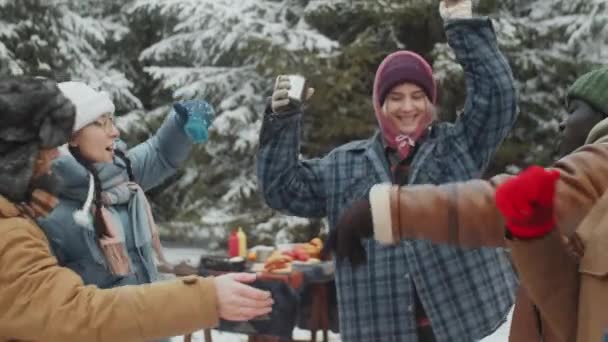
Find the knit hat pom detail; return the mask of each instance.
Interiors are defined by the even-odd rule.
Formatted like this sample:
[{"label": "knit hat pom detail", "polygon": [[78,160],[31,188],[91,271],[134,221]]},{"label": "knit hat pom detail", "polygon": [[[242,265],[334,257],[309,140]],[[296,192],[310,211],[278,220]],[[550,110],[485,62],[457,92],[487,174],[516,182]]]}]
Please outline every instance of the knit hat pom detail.
[{"label": "knit hat pom detail", "polygon": [[94,193],[94,179],[93,175],[89,173],[89,187],[86,200],[83,206],[80,210],[75,211],[73,214],[74,221],[79,225],[83,227],[91,226],[92,222],[92,218],[90,212],[91,207]]}]

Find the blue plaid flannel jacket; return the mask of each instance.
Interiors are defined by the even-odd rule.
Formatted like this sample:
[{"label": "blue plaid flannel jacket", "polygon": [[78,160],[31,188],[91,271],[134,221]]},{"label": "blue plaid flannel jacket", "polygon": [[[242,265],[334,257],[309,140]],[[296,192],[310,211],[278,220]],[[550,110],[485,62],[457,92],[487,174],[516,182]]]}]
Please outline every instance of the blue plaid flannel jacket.
[{"label": "blue plaid flannel jacket", "polygon": [[[346,262],[336,264],[336,281],[339,305],[340,330],[343,341],[417,341],[414,311],[414,288],[418,294],[431,322],[437,342],[476,341],[493,332],[504,320],[513,302],[517,281],[505,250],[488,248],[469,250],[421,241],[405,241],[396,246],[383,246],[369,239],[365,245],[368,255],[368,264],[355,270]],[[436,184],[478,178],[491,159],[495,151],[514,124],[517,115],[516,92],[509,64],[499,50],[491,21],[485,18],[451,20],[445,24],[448,41],[465,72],[467,95],[464,112],[455,123],[440,123],[435,125],[413,159],[408,182],[412,184]],[[373,184],[392,181],[380,134],[367,140],[351,142],[335,149],[324,157],[304,160],[299,159],[301,111],[278,115],[267,110],[261,131],[257,170],[259,185],[265,201],[270,207],[292,215],[307,217],[327,217],[332,230],[341,212],[354,200],[366,195]]]}]

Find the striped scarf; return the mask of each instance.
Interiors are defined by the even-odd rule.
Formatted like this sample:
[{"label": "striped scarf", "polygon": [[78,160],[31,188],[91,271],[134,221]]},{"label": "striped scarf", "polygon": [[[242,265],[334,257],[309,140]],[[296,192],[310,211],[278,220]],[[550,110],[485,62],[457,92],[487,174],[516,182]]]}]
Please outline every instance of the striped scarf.
[{"label": "striped scarf", "polygon": [[123,182],[102,193],[103,206],[100,208],[103,220],[107,229],[106,234],[99,239],[100,246],[102,249],[111,272],[116,275],[125,275],[131,273],[129,259],[125,245],[124,230],[120,221],[116,219],[117,215],[111,215],[112,205],[123,204],[128,204],[129,217],[131,222],[131,227],[135,230],[136,242],[138,248],[150,241],[158,259],[162,264],[167,264],[159,237],[157,227],[151,211],[151,208],[143,190],[137,183],[131,182]]}]

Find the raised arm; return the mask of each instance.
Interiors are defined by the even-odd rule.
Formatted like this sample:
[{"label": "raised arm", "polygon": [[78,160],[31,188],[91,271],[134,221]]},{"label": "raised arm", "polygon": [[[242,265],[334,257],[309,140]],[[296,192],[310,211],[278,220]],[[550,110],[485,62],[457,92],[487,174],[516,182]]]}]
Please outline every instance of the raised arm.
[{"label": "raised arm", "polygon": [[190,139],[186,134],[184,130],[185,121],[172,110],[154,136],[130,149],[127,154],[131,162],[134,177],[137,183],[146,191],[158,185],[167,178],[175,173],[186,159],[191,149],[192,143]]},{"label": "raised arm", "polygon": [[323,159],[300,160],[298,156],[300,144],[299,138],[301,127],[301,112],[296,112],[289,115],[283,116],[267,114],[264,120],[260,137],[260,144],[257,156],[257,172],[258,182],[263,198],[271,208],[283,211],[292,215],[307,217],[326,217],[326,199],[324,175],[324,169],[328,162]]},{"label": "raised arm", "polygon": [[497,148],[512,128],[516,120],[517,114],[517,97],[511,69],[506,59],[499,50],[491,21],[487,18],[472,18],[470,19],[447,19],[445,24],[448,41],[455,53],[457,60],[464,70],[467,94],[463,113],[457,120],[453,126],[454,138],[463,140],[477,169],[483,169],[487,166]]},{"label": "raised arm", "polygon": [[208,128],[212,119],[212,114],[208,114],[206,108],[210,107],[203,101],[186,101],[178,104],[179,113],[173,108],[161,126],[151,138],[129,150],[128,154],[132,167],[135,180],[145,190],[155,187],[167,178],[175,173],[187,158],[191,149],[193,141],[185,132],[185,126],[188,120],[193,120],[198,136],[206,140]]},{"label": "raised arm", "polygon": [[284,109],[289,103],[287,97],[287,90],[290,86],[288,80],[279,75],[273,95],[272,104],[266,108],[260,136],[259,149],[257,155],[257,175],[260,191],[265,201],[270,207],[293,215],[307,217],[326,217],[326,187],[324,175],[329,164],[330,156],[320,159],[299,160],[302,113],[299,107],[295,109]]}]

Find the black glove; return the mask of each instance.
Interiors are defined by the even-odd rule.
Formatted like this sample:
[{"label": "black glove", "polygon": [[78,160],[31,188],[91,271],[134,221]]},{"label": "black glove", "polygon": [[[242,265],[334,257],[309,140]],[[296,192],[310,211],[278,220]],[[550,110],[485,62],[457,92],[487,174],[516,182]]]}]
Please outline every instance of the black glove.
[{"label": "black glove", "polygon": [[330,253],[335,252],[338,261],[348,258],[352,267],[356,267],[366,262],[366,252],[363,245],[362,240],[369,238],[373,235],[373,225],[370,204],[368,198],[362,198],[353,202],[353,204],[343,212],[336,225],[330,233],[328,238],[322,251],[322,257],[327,257]]}]

